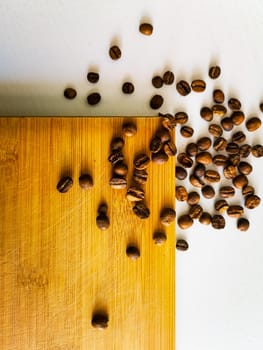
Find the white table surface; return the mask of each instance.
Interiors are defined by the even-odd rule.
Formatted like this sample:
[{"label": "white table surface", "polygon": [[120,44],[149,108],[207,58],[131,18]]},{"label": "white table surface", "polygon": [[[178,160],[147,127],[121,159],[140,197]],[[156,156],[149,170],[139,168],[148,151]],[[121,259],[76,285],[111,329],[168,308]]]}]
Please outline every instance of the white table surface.
[{"label": "white table surface", "polygon": [[[0,0],[0,116],[23,115],[47,115],[51,116],[68,115],[132,115],[141,116],[154,115],[158,112],[149,109],[149,100],[154,93],[161,93],[165,101],[160,111],[172,113],[184,110],[190,115],[189,124],[195,128],[193,139],[183,139],[177,131],[177,146],[181,152],[187,143],[207,134],[207,123],[199,117],[199,109],[204,105],[212,105],[211,95],[214,88],[222,88],[227,98],[236,96],[242,101],[243,109],[247,117],[256,115],[262,117],[258,104],[263,100],[263,0],[238,1],[234,0],[144,0],[122,1],[80,0],[76,1],[60,0]],[[236,220],[226,218],[227,224],[224,230],[215,230],[197,223],[187,231],[177,230],[178,236],[187,239],[190,247],[188,252],[177,252],[177,285],[176,336],[177,350],[263,350],[263,256],[262,205],[253,211],[245,210],[251,224],[248,232],[241,232],[236,229]],[[191,82],[193,78],[204,78],[207,83],[206,92],[201,94],[193,93],[186,97],[179,96],[174,85],[155,90],[151,84],[152,75],[164,73],[168,68],[175,73],[176,81],[183,79]],[[250,156],[248,160],[253,164],[254,170],[249,179],[259,196],[263,197],[262,173],[263,161]],[[151,37],[142,36],[138,31],[138,26],[145,18],[155,26]],[[118,61],[112,61],[107,54],[111,43],[116,43],[122,48],[122,58]],[[97,107],[89,107],[86,101],[87,94],[93,91],[101,92],[102,100]],[[208,78],[208,67],[213,64],[221,65],[222,72],[220,78],[214,81]],[[125,80],[131,80],[135,86],[135,93],[130,96],[122,95],[121,86]],[[68,102],[63,96],[63,89],[72,85],[78,92],[77,99]],[[86,73],[95,68],[100,74],[100,81],[95,86],[87,82]],[[254,133],[249,133],[247,139],[251,144],[262,143],[263,127]],[[202,207],[213,212],[213,200],[202,200]],[[177,203],[177,216],[187,210],[186,203]],[[231,202],[238,203],[242,197],[237,195]],[[189,191],[193,189],[186,181],[185,184]],[[234,130],[245,130],[243,125]]]}]

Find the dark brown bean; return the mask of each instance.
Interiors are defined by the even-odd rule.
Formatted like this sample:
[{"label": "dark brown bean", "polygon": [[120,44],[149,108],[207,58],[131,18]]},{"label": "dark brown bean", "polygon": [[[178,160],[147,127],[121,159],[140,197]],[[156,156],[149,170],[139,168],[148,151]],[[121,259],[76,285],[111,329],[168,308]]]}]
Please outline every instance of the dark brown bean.
[{"label": "dark brown bean", "polygon": [[188,113],[182,112],[177,112],[175,115],[176,123],[182,125],[186,124],[187,123],[189,118],[187,114]]},{"label": "dark brown bean", "polygon": [[163,80],[164,84],[169,85],[173,84],[174,80],[174,74],[173,72],[168,70],[168,71],[165,72],[163,76]]},{"label": "dark brown bean", "polygon": [[189,178],[190,183],[195,187],[200,188],[201,188],[205,185],[204,181],[200,178],[193,174],[191,174]]},{"label": "dark brown bean", "polygon": [[218,104],[224,103],[225,98],[224,93],[223,91],[219,89],[215,89],[213,92],[213,99],[215,103],[220,103]]},{"label": "dark brown bean", "polygon": [[218,66],[213,66],[209,68],[209,72],[208,73],[210,78],[212,79],[216,79],[220,76],[221,72],[221,68]]},{"label": "dark brown bean", "polygon": [[137,155],[134,159],[133,163],[136,169],[141,170],[146,169],[148,166],[150,162],[150,158],[146,154],[142,153],[142,154]]},{"label": "dark brown bean", "polygon": [[249,228],[249,221],[247,219],[243,218],[239,218],[239,220],[237,222],[237,228],[241,231],[247,231]]},{"label": "dark brown bean", "polygon": [[137,260],[140,256],[140,252],[137,246],[133,245],[129,245],[126,249],[126,254],[129,258],[133,260]]},{"label": "dark brown bean", "polygon": [[225,166],[223,170],[223,173],[226,179],[232,179],[236,177],[237,175],[237,170],[235,166],[231,164],[229,164]]},{"label": "dark brown bean", "polygon": [[239,163],[238,168],[238,169],[241,174],[248,175],[252,172],[253,168],[252,165],[244,161],[243,161]]},{"label": "dark brown bean", "polygon": [[104,329],[108,327],[108,323],[109,321],[107,313],[97,312],[93,315],[91,323],[94,328],[99,329]]},{"label": "dark brown bean", "polygon": [[227,144],[227,140],[223,137],[217,137],[214,141],[213,146],[214,150],[218,152],[219,151],[224,151],[226,148]]},{"label": "dark brown bean", "polygon": [[263,156],[263,146],[259,144],[255,145],[254,145],[251,150],[253,156],[257,158],[259,158]]},{"label": "dark brown bean", "polygon": [[99,213],[99,214],[96,218],[96,224],[99,229],[103,231],[107,230],[109,228],[110,224],[110,223],[109,219],[107,215],[103,213]]},{"label": "dark brown bean", "polygon": [[205,91],[206,87],[206,85],[205,81],[200,79],[197,79],[192,81],[191,86],[192,90],[196,92],[201,92]]},{"label": "dark brown bean", "polygon": [[232,154],[239,154],[239,148],[238,144],[237,144],[233,142],[229,142],[226,146],[225,150],[226,150],[227,153]]},{"label": "dark brown bean", "polygon": [[187,214],[183,215],[178,218],[178,226],[182,229],[186,229],[190,228],[193,224],[193,219]]},{"label": "dark brown bean", "polygon": [[227,213],[229,217],[235,218],[239,218],[243,215],[244,211],[243,207],[239,205],[230,205],[228,209],[227,208]]},{"label": "dark brown bean", "polygon": [[69,88],[71,87],[67,88],[64,91],[64,97],[71,100],[72,99],[74,99],[77,95],[77,93],[75,89],[73,88]]},{"label": "dark brown bean", "polygon": [[188,250],[189,246],[186,240],[180,239],[179,238],[176,242],[176,249],[180,251],[184,251]]},{"label": "dark brown bean", "polygon": [[178,162],[185,168],[191,168],[193,164],[193,161],[190,156],[189,156],[184,152],[182,152],[178,154],[177,157]]},{"label": "dark brown bean", "polygon": [[172,208],[166,207],[162,209],[160,215],[160,220],[163,225],[168,226],[175,220],[176,214],[175,210]]},{"label": "dark brown bean", "polygon": [[198,139],[197,142],[198,149],[201,151],[205,151],[209,149],[211,146],[212,142],[210,138],[208,137],[202,137]]},{"label": "dark brown bean", "polygon": [[163,85],[163,81],[162,77],[158,76],[154,76],[152,79],[152,85],[156,88],[161,88]]},{"label": "dark brown bean", "polygon": [[89,72],[87,75],[87,80],[91,83],[97,83],[99,80],[99,73],[95,72]]},{"label": "dark brown bean", "polygon": [[163,102],[164,101],[162,96],[160,95],[155,95],[151,98],[150,103],[150,107],[153,109],[158,109],[162,106]]},{"label": "dark brown bean", "polygon": [[101,100],[101,95],[98,93],[95,92],[90,94],[87,97],[87,101],[89,105],[93,106],[98,104]]},{"label": "dark brown bean", "polygon": [[135,168],[133,174],[133,180],[137,183],[142,185],[146,184],[148,177],[148,172],[147,174],[146,170],[139,170]]},{"label": "dark brown bean", "polygon": [[240,155],[238,154],[229,154],[228,161],[228,163],[234,165],[234,166],[238,166],[238,165],[240,161]]},{"label": "dark brown bean", "polygon": [[220,123],[222,127],[225,131],[231,131],[233,129],[234,125],[231,118],[230,117],[226,117],[222,119]]},{"label": "dark brown bean", "polygon": [[213,170],[206,170],[205,173],[204,177],[206,181],[211,183],[215,183],[220,181],[220,175],[217,171]]},{"label": "dark brown bean", "polygon": [[210,124],[208,128],[209,133],[215,137],[219,137],[222,136],[223,132],[223,130],[220,125],[216,124]]},{"label": "dark brown bean", "polygon": [[198,192],[193,191],[188,194],[187,202],[189,205],[193,205],[198,204],[200,200],[200,196]]},{"label": "dark brown bean", "polygon": [[89,189],[93,187],[93,180],[91,176],[92,175],[86,174],[81,174],[79,178],[79,184],[81,188],[85,190]]},{"label": "dark brown bean", "polygon": [[180,132],[182,136],[187,138],[192,137],[194,133],[194,129],[192,127],[188,126],[184,125],[186,126],[182,126],[180,130]]},{"label": "dark brown bean", "polygon": [[190,207],[188,215],[193,219],[199,219],[201,216],[203,212],[203,208],[198,204],[195,204]]},{"label": "dark brown bean", "polygon": [[188,194],[186,188],[183,186],[176,186],[175,192],[176,194],[176,199],[179,201],[186,201],[188,198]]},{"label": "dark brown bean", "polygon": [[239,125],[244,121],[245,117],[243,112],[241,111],[235,111],[231,114],[231,118],[234,125]]},{"label": "dark brown bean", "polygon": [[257,207],[257,205],[258,207],[261,201],[260,197],[259,197],[256,195],[249,195],[245,197],[245,207],[249,209],[253,209]]},{"label": "dark brown bean", "polygon": [[125,143],[123,138],[119,137],[114,137],[111,142],[110,146],[111,150],[115,152],[116,151],[120,151],[123,147]]},{"label": "dark brown bean", "polygon": [[176,85],[176,88],[179,94],[183,96],[184,96],[188,95],[191,91],[191,87],[190,87],[189,83],[183,80],[179,81]]},{"label": "dark brown bean", "polygon": [[255,191],[254,187],[249,185],[245,185],[242,189],[242,195],[244,196],[253,195]]},{"label": "dark brown bean", "polygon": [[202,224],[206,225],[210,225],[211,223],[211,219],[212,219],[211,215],[207,212],[203,212],[200,218],[199,217],[199,222]]},{"label": "dark brown bean", "polygon": [[156,135],[156,136],[160,138],[162,143],[164,143],[171,140],[171,136],[169,131],[168,130],[164,128],[161,128],[157,130]]},{"label": "dark brown bean", "polygon": [[213,119],[213,113],[211,109],[207,107],[203,107],[200,112],[201,117],[205,120],[209,122],[210,121]]},{"label": "dark brown bean", "polygon": [[196,156],[195,158],[197,163],[198,163],[202,164],[207,165],[212,163],[212,157],[210,153],[206,151],[202,151],[204,152],[199,152]]},{"label": "dark brown bean", "polygon": [[140,201],[144,199],[144,191],[141,189],[134,186],[133,186],[129,188],[126,193],[126,198],[130,201],[135,202]]},{"label": "dark brown bean", "polygon": [[240,148],[240,157],[243,158],[247,158],[251,152],[252,147],[248,144],[243,144],[245,145],[241,145]]},{"label": "dark brown bean", "polygon": [[169,157],[174,156],[176,155],[177,151],[176,145],[172,141],[168,141],[163,145],[163,149],[164,151]]},{"label": "dark brown bean", "polygon": [[114,149],[110,155],[109,155],[108,159],[109,161],[112,165],[113,166],[118,163],[123,161],[124,160],[124,156],[123,155],[118,149]]},{"label": "dark brown bean", "polygon": [[217,200],[214,205],[216,211],[221,212],[219,213],[224,213],[229,207],[229,205],[225,199],[220,199],[222,200]]},{"label": "dark brown bean", "polygon": [[128,168],[126,164],[122,163],[118,163],[113,166],[113,170],[114,174],[121,176],[126,176],[128,172]]},{"label": "dark brown bean", "polygon": [[223,229],[225,226],[225,220],[223,216],[218,214],[216,215],[214,215],[211,220],[212,227],[216,229]]},{"label": "dark brown bean", "polygon": [[200,178],[204,176],[206,168],[205,167],[203,164],[200,163],[198,164],[194,167],[193,173],[196,177],[200,177]]},{"label": "dark brown bean", "polygon": [[122,92],[125,94],[132,94],[134,91],[134,85],[130,82],[125,82],[124,84],[123,82],[122,88]]},{"label": "dark brown bean", "polygon": [[111,178],[109,183],[112,189],[125,189],[127,186],[127,180],[123,177],[115,175]]},{"label": "dark brown bean", "polygon": [[156,136],[154,137],[153,137],[150,143],[150,150],[152,153],[156,153],[160,151],[163,146],[163,144],[160,138]]},{"label": "dark brown bean", "polygon": [[230,98],[228,101],[228,106],[231,110],[236,111],[241,109],[241,102],[236,98]]},{"label": "dark brown bean", "polygon": [[217,104],[213,106],[212,107],[213,117],[220,117],[220,118],[224,117],[227,111],[225,107],[223,105]]},{"label": "dark brown bean", "polygon": [[152,24],[148,23],[141,23],[139,27],[139,30],[141,34],[148,36],[152,35],[153,31],[153,27]]},{"label": "dark brown bean", "polygon": [[192,157],[196,155],[198,152],[198,148],[197,144],[192,142],[193,143],[189,143],[186,147],[186,149],[185,149],[187,154]]},{"label": "dark brown bean", "polygon": [[162,118],[162,123],[163,127],[169,131],[173,131],[177,124],[178,124],[176,119],[175,116],[172,115],[168,113],[168,114],[163,115]]},{"label": "dark brown bean", "polygon": [[160,151],[156,153],[152,153],[152,157],[151,158],[153,163],[161,165],[162,164],[168,161],[168,157],[167,153],[164,152],[164,151]]},{"label": "dark brown bean", "polygon": [[185,170],[186,169],[180,166],[176,166],[176,178],[179,180],[184,180],[187,176],[187,171]]},{"label": "dark brown bean", "polygon": [[241,174],[234,177],[232,181],[234,186],[239,189],[241,189],[248,184],[248,180],[246,176],[247,175]]},{"label": "dark brown bean", "polygon": [[116,60],[120,59],[120,58],[122,54],[120,48],[116,45],[112,45],[114,46],[110,47],[109,52],[109,56],[110,54],[111,59]]},{"label": "dark brown bean", "polygon": [[215,191],[213,187],[209,185],[205,185],[202,189],[201,191],[203,196],[208,199],[210,199],[214,197],[215,195]]},{"label": "dark brown bean", "polygon": [[61,193],[65,193],[69,191],[73,185],[73,181],[71,177],[67,176],[63,177],[62,177],[59,181],[56,188],[57,188],[57,190]]},{"label": "dark brown bean", "polygon": [[213,158],[213,160],[212,160],[215,165],[218,166],[225,166],[227,162],[227,157],[225,155],[221,154],[216,154]]},{"label": "dark brown bean", "polygon": [[246,126],[247,130],[251,132],[256,131],[259,127],[260,129],[261,124],[262,124],[261,120],[257,117],[253,117],[251,118],[246,122]]},{"label": "dark brown bean", "polygon": [[153,236],[154,243],[159,246],[164,244],[167,239],[167,237],[165,233],[160,231],[156,231]]},{"label": "dark brown bean", "polygon": [[122,131],[125,136],[130,137],[134,136],[137,132],[137,128],[135,124],[136,123],[130,122],[125,122],[122,127]]},{"label": "dark brown bean", "polygon": [[221,186],[219,190],[219,194],[221,198],[230,198],[234,196],[235,194],[235,189],[231,186]]},{"label": "dark brown bean", "polygon": [[150,211],[143,202],[137,202],[135,206],[133,207],[133,211],[137,217],[138,216],[141,219],[147,219],[150,215]]},{"label": "dark brown bean", "polygon": [[[239,143],[243,143],[246,139],[246,135],[241,131],[239,131],[235,133],[232,136],[232,142]],[[240,152],[240,149],[239,150]]]}]

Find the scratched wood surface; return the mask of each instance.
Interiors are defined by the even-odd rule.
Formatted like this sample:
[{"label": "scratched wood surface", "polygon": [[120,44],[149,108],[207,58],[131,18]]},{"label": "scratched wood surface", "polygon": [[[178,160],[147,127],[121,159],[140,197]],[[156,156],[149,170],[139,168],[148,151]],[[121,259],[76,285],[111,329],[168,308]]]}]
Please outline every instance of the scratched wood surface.
[{"label": "scratched wood surface", "polygon": [[[145,187],[146,201],[151,211],[151,217],[142,221],[133,214],[131,205],[125,197],[125,190],[112,190],[108,184],[112,168],[107,160],[112,136],[121,136],[121,128],[124,118],[0,118],[0,275],[1,279],[0,306],[1,350],[163,350],[173,350],[175,342],[175,224],[165,228],[160,226],[159,219],[160,210],[165,206],[174,207],[175,161],[172,156],[165,165],[150,164],[148,181]],[[135,153],[148,152],[149,141],[161,122],[156,118],[134,118],[138,131],[135,137],[125,138],[124,155],[129,167],[128,184],[131,180],[132,164]],[[109,206],[110,228],[104,232],[97,229],[95,222],[98,205],[104,200]],[[109,327],[104,330],[94,329],[91,324],[92,313],[97,309],[106,311],[109,316]],[[56,190],[56,184],[62,175],[71,175],[75,183],[68,193],[62,194]],[[80,172],[89,172],[94,178],[94,187],[87,191],[82,190],[77,183]],[[138,244],[141,252],[140,258],[134,262],[126,256],[126,246],[130,243]],[[164,246],[156,246],[151,238],[156,229],[164,229],[168,238]]]}]

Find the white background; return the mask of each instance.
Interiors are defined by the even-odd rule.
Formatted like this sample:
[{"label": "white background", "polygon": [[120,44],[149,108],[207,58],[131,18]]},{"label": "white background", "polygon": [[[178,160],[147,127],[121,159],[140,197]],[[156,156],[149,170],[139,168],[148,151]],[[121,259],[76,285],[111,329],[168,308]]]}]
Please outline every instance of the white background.
[{"label": "white background", "polygon": [[[131,1],[115,0],[111,1],[89,0],[70,1],[66,0],[0,0],[0,115],[134,115],[138,116],[157,115],[149,107],[149,100],[155,92],[163,94],[165,102],[160,111],[173,113],[183,110],[189,114],[190,123],[196,130],[193,141],[207,134],[207,123],[199,117],[200,106],[212,104],[211,95],[214,87],[223,88],[226,98],[237,97],[242,101],[243,109],[247,116],[263,116],[259,110],[259,102],[263,101],[263,0],[238,1],[234,0],[135,0]],[[178,236],[187,239],[190,247],[188,252],[177,252],[177,295],[176,336],[177,350],[261,350],[263,346],[263,236],[261,219],[262,205],[256,209],[245,213],[252,224],[248,232],[237,232],[235,220],[227,218],[226,229],[217,231],[197,223],[187,231],[177,230]],[[186,97],[179,96],[174,85],[155,90],[151,84],[152,75],[164,73],[168,68],[175,72],[176,80],[184,79],[190,82],[194,78],[200,77],[207,81],[207,91],[202,94],[193,93]],[[255,168],[248,181],[256,188],[257,194],[263,197],[262,173],[263,167],[262,159],[248,158]],[[142,36],[138,30],[139,23],[145,19],[154,25],[154,34],[150,37]],[[86,100],[87,93],[98,90],[102,96],[102,102],[96,107],[88,107]],[[112,61],[108,55],[108,49],[114,42],[122,48],[122,60]],[[222,69],[221,77],[215,81],[208,78],[208,66],[218,64]],[[135,84],[135,93],[130,96],[122,95],[121,84],[128,79]],[[96,69],[100,74],[100,81],[95,86],[87,82],[86,75],[89,69]],[[68,86],[74,86],[79,94],[75,100],[69,101],[63,97],[63,89]],[[263,129],[248,135],[248,143],[262,143]],[[177,146],[180,151],[191,140],[183,139],[177,131]],[[202,200],[203,207],[213,213],[213,200]],[[177,203],[177,215],[188,210],[185,204]],[[232,202],[237,203],[242,198],[238,196]],[[243,125],[234,130],[245,130]],[[192,190],[187,181],[187,189]],[[229,137],[231,132],[224,135]]]}]

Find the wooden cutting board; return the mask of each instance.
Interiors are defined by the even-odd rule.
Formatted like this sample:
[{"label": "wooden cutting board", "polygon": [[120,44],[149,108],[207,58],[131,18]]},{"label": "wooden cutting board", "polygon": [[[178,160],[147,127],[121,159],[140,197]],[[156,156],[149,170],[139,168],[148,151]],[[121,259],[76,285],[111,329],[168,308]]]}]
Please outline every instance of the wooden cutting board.
[{"label": "wooden cutting board", "polygon": [[[121,136],[123,117],[97,118],[53,118],[25,118],[0,118],[0,271],[1,275],[0,316],[1,337],[0,348],[6,350],[173,350],[175,346],[175,224],[162,228],[159,219],[160,211],[164,206],[175,207],[175,161],[173,156],[163,166],[151,163],[148,169],[149,177],[145,189],[146,201],[152,213],[148,219],[142,220],[134,215],[131,203],[125,198],[126,190],[113,190],[110,186],[111,166],[107,159],[110,151],[110,142],[113,136]],[[129,167],[128,184],[131,180],[134,156],[141,152],[149,153],[149,141],[161,123],[158,118],[133,118],[138,130],[134,137],[125,137],[124,156]],[[107,203],[110,226],[107,231],[100,231],[96,225],[97,209],[102,200]],[[92,313],[97,310],[108,312],[109,320],[108,327],[102,331],[91,326]],[[75,183],[69,192],[62,194],[55,189],[61,175],[70,175]],[[89,172],[94,180],[93,188],[86,191],[80,188],[77,177],[83,172]],[[138,245],[141,255],[138,260],[132,260],[126,256],[126,246],[131,243]],[[163,246],[157,246],[151,237],[158,228],[167,233],[167,240]]]}]

